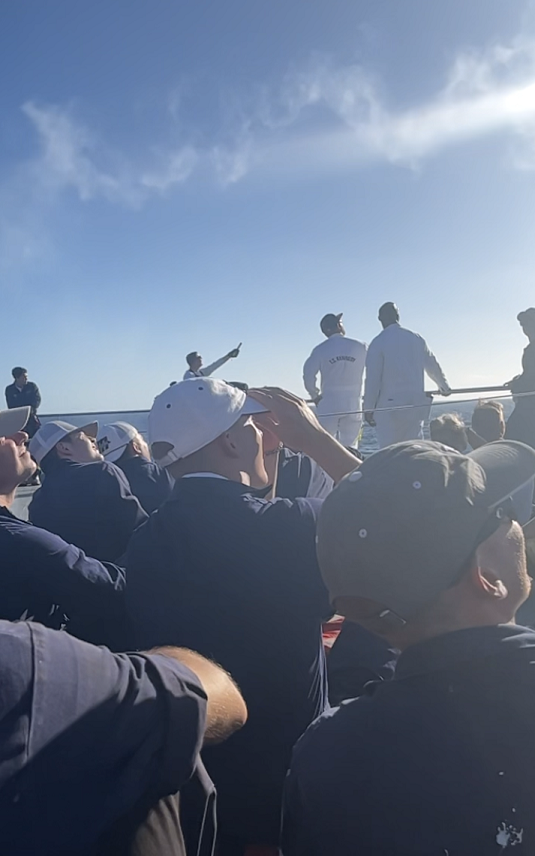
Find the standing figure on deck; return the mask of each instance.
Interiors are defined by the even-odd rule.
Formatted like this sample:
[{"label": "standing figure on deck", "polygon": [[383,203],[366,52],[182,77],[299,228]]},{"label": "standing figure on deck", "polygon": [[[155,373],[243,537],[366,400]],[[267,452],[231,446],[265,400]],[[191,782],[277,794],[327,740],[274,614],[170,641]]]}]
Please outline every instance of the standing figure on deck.
[{"label": "standing figure on deck", "polygon": [[19,366],[12,369],[12,374],[14,382],[6,387],[5,394],[8,409],[30,406],[30,416],[25,431],[30,438],[34,435],[40,426],[40,421],[37,415],[37,411],[41,403],[41,396],[38,386],[33,382],[28,381],[27,369]]},{"label": "standing figure on deck", "polygon": [[[320,323],[320,328],[327,339],[314,348],[303,369],[303,381],[308,394],[317,406],[316,412],[323,427],[343,445],[348,447],[356,445],[362,422],[362,415],[356,412],[361,410],[362,384],[366,357],[366,345],[359,341],[346,337],[341,313],[336,315],[331,313],[324,316]],[[321,391],[317,385],[318,372],[321,376]]]},{"label": "standing figure on deck", "polygon": [[[443,395],[449,394],[450,388],[443,371],[422,337],[400,326],[398,308],[390,301],[381,306],[378,316],[384,330],[370,343],[366,363],[366,377],[364,399],[365,420],[376,429],[380,448],[399,442],[421,438],[424,420],[429,418],[431,400],[425,396],[424,379],[425,373],[435,382]],[[376,412],[384,408],[405,407],[405,409]]]},{"label": "standing figure on deck", "polygon": [[[519,314],[517,318],[523,331],[529,340],[529,344],[524,350],[522,360],[523,372],[507,384],[513,395],[524,393],[535,392],[535,308],[532,307]],[[505,435],[507,439],[519,440],[535,448],[535,395],[523,395],[515,400],[515,408],[508,420]]]},{"label": "standing figure on deck", "polygon": [[205,367],[203,365],[203,358],[195,351],[188,354],[186,358],[189,368],[183,376],[183,380],[199,377],[208,377],[219,368],[231,359],[239,356],[242,342],[234,349],[233,349],[224,356],[215,361],[211,364]]}]

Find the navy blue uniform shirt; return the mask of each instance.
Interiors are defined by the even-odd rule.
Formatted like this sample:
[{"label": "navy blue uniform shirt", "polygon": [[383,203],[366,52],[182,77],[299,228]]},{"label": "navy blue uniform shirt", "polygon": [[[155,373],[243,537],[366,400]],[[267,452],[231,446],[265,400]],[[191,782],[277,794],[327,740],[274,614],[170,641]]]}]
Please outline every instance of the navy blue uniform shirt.
[{"label": "navy blue uniform shirt", "polygon": [[62,632],[53,631],[28,622],[12,623],[0,621],[0,853],[7,856],[84,856],[112,824],[142,800],[152,802],[179,790],[194,771],[204,732],[206,696],[196,676],[179,662],[160,655],[114,655],[106,649],[88,645]]},{"label": "navy blue uniform shirt", "polygon": [[313,502],[304,500],[267,502],[251,496],[246,486],[223,478],[180,478],[170,499],[131,539],[127,556],[127,605],[137,631],[136,648],[168,643],[186,646],[218,661],[236,680],[248,705],[249,719],[244,728],[227,742],[204,752],[204,759],[218,792],[220,830],[253,843],[275,843],[279,836],[283,784],[293,744],[312,720],[324,709],[326,698],[325,666],[320,623],[331,611],[315,556],[315,515]]},{"label": "navy blue uniform shirt", "polygon": [[130,457],[122,457],[115,463],[126,475],[132,493],[139,501],[142,507],[149,515],[163,504],[170,496],[174,485],[174,481],[165,468],[160,467],[155,463],[137,455]]},{"label": "navy blue uniform shirt", "polygon": [[0,618],[15,621],[22,618],[32,619],[57,630],[66,624],[71,632],[89,641],[114,647],[115,633],[124,632],[125,617],[124,608],[125,575],[123,570],[110,563],[102,563],[85,555],[78,547],[67,543],[54,534],[17,518],[6,507],[0,506]]},{"label": "navy blue uniform shirt", "polygon": [[79,547],[88,555],[104,561],[116,561],[124,554],[131,534],[147,517],[136,498],[132,494],[124,473],[112,463],[98,461],[84,464],[61,460],[47,473],[42,486],[34,495],[29,506],[29,518],[34,524],[57,534],[66,541]]},{"label": "navy blue uniform shirt", "polygon": [[287,786],[283,842],[284,856],[489,856],[504,852],[520,856],[535,854],[535,633],[520,626],[483,627],[448,633],[409,648],[399,657],[394,680],[366,686],[365,694],[334,709],[314,723],[296,747]]}]

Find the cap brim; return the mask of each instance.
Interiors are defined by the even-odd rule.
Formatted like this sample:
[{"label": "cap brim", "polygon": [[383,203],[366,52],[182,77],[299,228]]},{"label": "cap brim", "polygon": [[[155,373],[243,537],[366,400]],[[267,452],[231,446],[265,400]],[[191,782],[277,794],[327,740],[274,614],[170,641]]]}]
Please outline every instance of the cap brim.
[{"label": "cap brim", "polygon": [[535,450],[525,444],[515,441],[500,440],[485,445],[469,453],[469,457],[481,466],[486,476],[486,488],[483,496],[483,500],[488,508],[492,509],[511,496],[535,478]]},{"label": "cap brim", "polygon": [[8,438],[23,430],[27,423],[30,416],[31,408],[27,406],[0,412],[0,436]]},{"label": "cap brim", "polygon": [[242,410],[240,414],[242,416],[246,416],[258,414],[266,413],[270,411],[262,405],[251,397],[247,396]]}]

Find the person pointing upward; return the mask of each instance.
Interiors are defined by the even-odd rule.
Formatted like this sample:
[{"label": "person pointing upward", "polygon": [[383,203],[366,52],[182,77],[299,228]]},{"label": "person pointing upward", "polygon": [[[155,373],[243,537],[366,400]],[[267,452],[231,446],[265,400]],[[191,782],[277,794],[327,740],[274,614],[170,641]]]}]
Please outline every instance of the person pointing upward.
[{"label": "person pointing upward", "polygon": [[224,356],[215,361],[211,364],[207,366],[203,366],[203,358],[195,351],[190,353],[185,357],[189,367],[183,376],[183,380],[199,377],[208,377],[232,358],[238,358],[242,343],[241,343],[234,349],[233,349]]}]

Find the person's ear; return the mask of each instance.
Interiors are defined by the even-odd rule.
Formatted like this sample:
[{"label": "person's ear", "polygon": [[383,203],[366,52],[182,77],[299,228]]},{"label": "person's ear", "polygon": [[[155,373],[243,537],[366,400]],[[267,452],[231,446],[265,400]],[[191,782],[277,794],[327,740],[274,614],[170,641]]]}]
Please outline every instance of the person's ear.
[{"label": "person's ear", "polygon": [[141,444],[139,440],[140,439],[136,437],[131,440],[129,444],[128,444],[136,455],[140,455],[143,453],[143,449]]},{"label": "person's ear", "polygon": [[480,594],[486,597],[498,600],[505,600],[509,593],[506,585],[494,569],[479,561],[475,560],[473,565],[470,570],[468,575],[471,583]]},{"label": "person's ear", "polygon": [[61,441],[56,444],[56,449],[58,456],[62,459],[72,459],[72,449],[70,444]]}]

